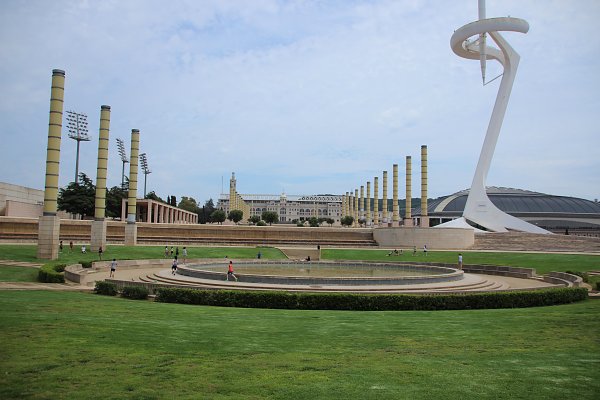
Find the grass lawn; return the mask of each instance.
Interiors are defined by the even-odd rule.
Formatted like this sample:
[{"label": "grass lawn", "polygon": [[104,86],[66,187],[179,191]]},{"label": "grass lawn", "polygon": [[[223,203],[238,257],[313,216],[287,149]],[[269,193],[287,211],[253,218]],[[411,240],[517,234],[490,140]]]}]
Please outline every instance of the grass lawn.
[{"label": "grass lawn", "polygon": [[[593,270],[600,270],[600,255],[564,254],[481,252],[463,252],[464,264],[482,264],[505,265],[518,267],[535,268],[538,274],[545,274],[551,271],[565,271],[569,270],[583,272]],[[456,263],[459,251],[429,251],[426,257],[421,250],[416,256],[412,256],[412,250],[405,250],[401,256],[387,256],[390,250],[352,249],[322,249],[322,257],[326,260],[358,260],[396,262],[403,261]],[[224,258],[227,254],[228,258],[256,258],[259,250],[263,259],[284,259],[285,255],[280,250],[270,247],[200,247],[188,246],[188,258]],[[131,259],[148,259],[164,257],[164,246],[124,246],[114,245],[108,247],[105,252],[103,258],[108,259],[116,258],[120,260]],[[35,262],[41,262],[36,257],[36,245],[11,245],[1,244],[0,249],[0,259],[6,259]],[[65,263],[76,263],[80,261],[93,261],[98,260],[98,254],[91,253],[82,254],[78,247],[73,253],[69,252],[67,245],[57,261],[51,261],[52,264]]]},{"label": "grass lawn", "polygon": [[355,312],[242,309],[166,304],[68,292],[5,292],[0,292],[0,399],[124,399],[198,398],[215,399],[524,399],[596,399],[600,390],[600,301],[592,300],[562,306],[522,309],[420,312]]},{"label": "grass lawn", "polygon": [[37,268],[15,266],[5,265],[0,264],[0,282],[37,282],[38,272]]},{"label": "grass lawn", "polygon": [[[583,272],[593,270],[600,270],[600,255],[568,254],[536,253],[513,253],[491,252],[478,252],[462,251],[464,264],[483,264],[502,265],[529,268],[535,268],[538,274],[545,274],[552,271],[559,271],[563,272],[569,270]],[[390,250],[348,249],[323,249],[322,258],[332,260],[337,259],[342,260],[347,259],[373,261],[400,262],[404,261],[413,262],[439,262],[457,264],[459,251],[428,251],[427,257],[420,249],[416,256],[412,256],[412,249],[406,250],[399,256],[387,256]]]},{"label": "grass lawn", "polygon": [[[270,247],[201,247],[187,246],[188,254],[188,258],[223,258],[227,255],[230,258],[256,258],[259,251],[261,252],[261,257],[267,259],[283,259],[287,257],[278,249]],[[103,258],[106,260],[116,258],[120,260],[135,259],[157,259],[164,258],[164,246],[129,246],[111,245],[104,251]],[[0,247],[0,259],[6,259],[22,261],[41,262],[37,258],[37,245],[14,245],[2,244]],[[76,263],[80,261],[98,261],[98,253],[89,253],[89,245],[87,246],[88,252],[84,254],[81,253],[80,246],[76,246],[72,254],[69,250],[68,244],[66,244],[58,260],[49,262],[53,264],[67,263]],[[181,258],[182,246],[179,247],[180,253],[179,258]]]}]

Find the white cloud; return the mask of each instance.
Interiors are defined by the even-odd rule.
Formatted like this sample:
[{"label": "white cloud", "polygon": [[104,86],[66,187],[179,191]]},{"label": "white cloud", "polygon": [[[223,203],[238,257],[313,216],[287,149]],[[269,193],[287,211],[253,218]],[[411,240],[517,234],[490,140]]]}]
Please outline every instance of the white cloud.
[{"label": "white cloud", "polygon": [[[398,162],[403,170],[405,155],[413,155],[413,172],[418,168],[420,145],[429,145],[429,188],[433,197],[469,187],[496,94],[497,83],[481,88],[478,63],[455,57],[448,45],[453,30],[477,18],[476,2],[389,1],[321,2],[283,1],[214,1],[198,3],[194,1],[7,2],[0,18],[0,70],[2,139],[10,145],[0,148],[0,180],[42,188],[51,68],[66,69],[65,107],[88,113],[93,137],[97,138],[99,106],[111,104],[111,136],[128,140],[132,127],[141,129],[141,147],[147,154],[152,171],[147,188],[161,194],[190,195],[201,201],[219,195],[222,175],[226,181],[235,170],[240,190],[250,192],[342,193],[359,186]],[[600,6],[592,0],[574,3],[562,1],[488,1],[488,16],[513,15],[527,19],[532,27],[528,35],[506,34],[522,58],[488,183],[590,198],[598,197],[597,150],[599,142],[595,114],[598,108],[600,41],[593,28],[600,13]],[[75,143],[65,138],[62,145],[61,184],[67,184],[73,176]],[[95,178],[96,141],[82,145],[81,169]],[[109,164],[109,186],[120,183],[121,164],[115,150]]]}]

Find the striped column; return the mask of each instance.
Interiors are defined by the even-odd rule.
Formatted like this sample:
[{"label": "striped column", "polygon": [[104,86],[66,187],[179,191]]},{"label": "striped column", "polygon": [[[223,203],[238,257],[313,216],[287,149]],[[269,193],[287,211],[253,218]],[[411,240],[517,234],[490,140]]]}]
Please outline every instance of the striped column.
[{"label": "striped column", "polygon": [[107,167],[108,161],[109,139],[110,115],[110,106],[106,105],[102,105],[101,107],[98,150],[97,171],[95,205],[95,220],[104,220],[105,216],[106,198],[106,189]]},{"label": "striped column", "polygon": [[140,133],[138,129],[132,129],[131,136],[130,168],[129,188],[128,197],[128,203],[127,222],[133,225],[136,221],[136,208],[138,173],[139,149]]},{"label": "striped column", "polygon": [[393,226],[399,226],[399,221],[398,198],[398,164],[393,164],[393,203],[392,208],[393,212],[392,219]]},{"label": "striped column", "polygon": [[378,177],[374,177],[374,226],[378,226],[379,224],[379,218],[378,197]]},{"label": "striped column", "polygon": [[43,216],[54,216],[57,212],[57,202],[59,173],[60,153],[62,122],[64,98],[65,71],[61,70],[55,68],[52,72],[52,79],[49,121],[47,151],[44,202]]},{"label": "striped column", "polygon": [[37,258],[44,259],[54,260],[58,259],[59,253],[60,220],[57,215],[57,203],[59,174],[60,152],[62,125],[62,120],[64,97],[65,71],[54,68],[52,75],[49,120],[47,143],[47,150],[43,214],[38,221],[38,235]]},{"label": "striped column", "polygon": [[362,184],[360,187],[360,200],[359,204],[360,210],[359,219],[364,219],[365,215],[365,202],[364,191],[364,187]]},{"label": "striped column", "polygon": [[422,144],[421,149],[421,223],[421,227],[429,227],[428,206],[427,192],[428,190],[427,165],[427,146]]},{"label": "striped column", "polygon": [[355,189],[354,194],[354,204],[354,226],[358,226],[359,212],[359,198],[358,189]]},{"label": "striped column", "polygon": [[387,171],[383,171],[383,181],[382,198],[383,202],[382,207],[382,216],[383,224],[387,226],[388,222],[388,188],[387,183],[388,179],[388,175]]},{"label": "striped column", "polygon": [[366,223],[367,227],[372,225],[371,216],[371,184],[368,180],[366,188],[366,201],[365,205],[366,211]]},{"label": "striped column", "polygon": [[411,156],[406,156],[406,209],[404,225],[408,226],[412,226],[412,217],[411,213],[412,203],[412,165]]}]

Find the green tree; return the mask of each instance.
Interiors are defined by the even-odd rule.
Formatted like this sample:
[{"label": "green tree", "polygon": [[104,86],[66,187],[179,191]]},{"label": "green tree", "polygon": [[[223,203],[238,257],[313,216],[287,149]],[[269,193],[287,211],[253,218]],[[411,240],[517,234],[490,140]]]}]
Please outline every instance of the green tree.
[{"label": "green tree", "polygon": [[199,208],[197,203],[195,199],[191,197],[182,196],[181,200],[180,201],[177,206],[177,207],[190,212],[197,213],[199,212]]},{"label": "green tree", "polygon": [[243,217],[243,211],[239,210],[231,210],[228,215],[227,219],[234,222],[236,225]]},{"label": "green tree", "polygon": [[263,220],[270,225],[272,225],[272,223],[277,223],[279,222],[279,218],[277,213],[273,211],[263,211],[262,216],[262,220]]},{"label": "green tree", "polygon": [[249,218],[248,219],[249,222],[256,225],[261,219],[260,216],[256,215],[254,215]]},{"label": "green tree", "polygon": [[318,227],[319,225],[319,221],[317,217],[310,217],[308,220],[310,226],[313,227]]},{"label": "green tree", "polygon": [[212,198],[208,200],[207,200],[204,205],[200,210],[199,208],[199,223],[204,224],[208,222],[211,222],[210,216],[215,210],[214,203],[212,199]]},{"label": "green tree", "polygon": [[216,222],[220,224],[225,221],[226,217],[226,215],[224,211],[222,210],[214,210],[210,215],[210,221],[212,222]]},{"label": "green tree", "polygon": [[335,220],[334,219],[329,217],[330,218],[326,218],[326,222],[328,223],[330,227],[335,223]]},{"label": "green tree", "polygon": [[354,222],[354,218],[351,216],[346,216],[342,218],[340,222],[341,222],[342,226],[352,226]]},{"label": "green tree", "polygon": [[72,182],[65,188],[60,188],[57,200],[58,208],[60,210],[79,215],[81,218],[94,215],[95,207],[95,193],[96,189],[90,178],[84,173],[79,173],[79,183]]},{"label": "green tree", "polygon": [[145,199],[153,200],[155,201],[159,201],[163,203],[165,203],[167,202],[160,197],[153,191],[150,192],[145,195]]},{"label": "green tree", "polygon": [[106,216],[112,218],[119,218],[123,219],[123,216],[121,215],[122,207],[122,200],[127,198],[128,194],[128,191],[121,188],[120,184],[119,186],[114,186],[107,191],[106,196]]}]

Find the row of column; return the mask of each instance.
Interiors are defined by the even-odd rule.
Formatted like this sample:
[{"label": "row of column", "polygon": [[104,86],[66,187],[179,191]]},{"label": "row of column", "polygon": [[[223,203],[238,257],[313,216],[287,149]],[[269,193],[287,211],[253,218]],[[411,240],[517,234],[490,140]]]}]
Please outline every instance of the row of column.
[{"label": "row of column", "polygon": [[[150,202],[148,206],[150,210],[147,214],[147,222],[164,223],[198,223],[198,215],[179,209],[168,207],[160,203],[156,203]],[[153,215],[153,222],[151,216]]]},{"label": "row of column", "polygon": [[[354,220],[353,226],[359,226],[362,221],[367,227],[372,226],[386,225],[400,226],[400,220],[398,200],[398,164],[393,164],[392,213],[391,221],[388,217],[388,172],[383,170],[383,186],[382,197],[383,207],[381,211],[381,222],[379,219],[379,178],[374,176],[373,195],[373,199],[371,197],[371,181],[366,182],[366,198],[364,190],[365,186],[360,185],[360,197],[358,188],[353,191],[346,192],[342,199],[342,212],[343,216],[352,216]],[[429,226],[427,210],[427,145],[421,146],[421,226]],[[412,160],[411,156],[406,156],[406,208],[403,225],[412,227],[413,223],[411,210],[412,208]],[[371,205],[373,200],[373,207]]]}]

